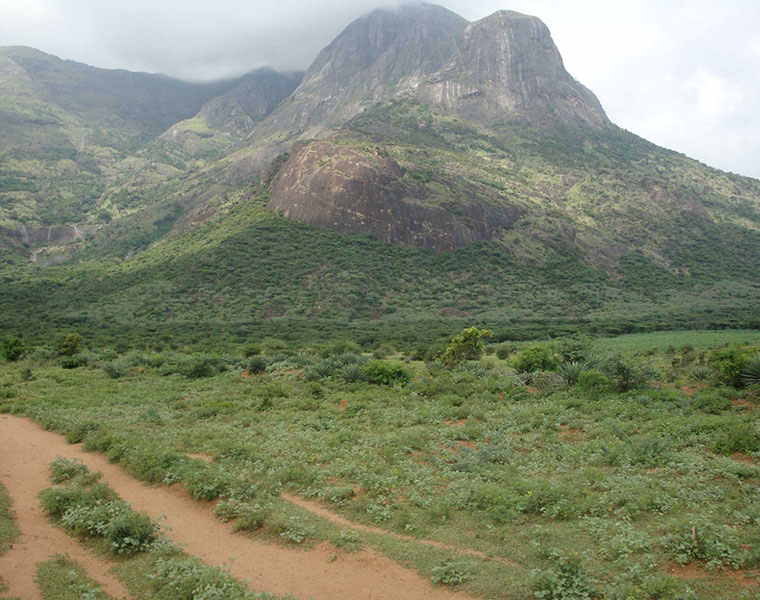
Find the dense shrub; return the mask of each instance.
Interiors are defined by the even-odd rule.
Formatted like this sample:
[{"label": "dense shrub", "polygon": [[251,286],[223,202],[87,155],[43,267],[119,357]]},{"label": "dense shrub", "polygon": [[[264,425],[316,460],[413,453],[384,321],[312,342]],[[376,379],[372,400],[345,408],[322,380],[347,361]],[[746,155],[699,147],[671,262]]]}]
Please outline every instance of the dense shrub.
[{"label": "dense shrub", "polygon": [[457,335],[453,337],[443,352],[440,357],[441,362],[449,367],[454,367],[468,361],[478,360],[482,355],[484,351],[484,344],[482,340],[492,337],[493,333],[487,329],[479,329],[476,327],[470,327],[465,329]]},{"label": "dense shrub", "polygon": [[404,384],[408,382],[410,377],[407,371],[400,365],[383,361],[376,360],[367,364],[362,367],[362,374],[370,383],[384,385]]},{"label": "dense shrub", "polygon": [[713,448],[718,453],[727,455],[737,452],[742,452],[751,453],[760,451],[760,432],[750,423],[739,422],[731,424],[723,430],[715,442]]},{"label": "dense shrub", "polygon": [[102,367],[105,372],[110,378],[114,379],[118,379],[122,377],[126,374],[126,370],[124,361],[118,359],[104,364]]},{"label": "dense shrub", "polygon": [[4,337],[0,343],[0,352],[5,360],[9,362],[13,362],[19,360],[24,354],[24,348],[22,340],[17,337]]},{"label": "dense shrub", "polygon": [[259,355],[252,355],[245,363],[246,370],[252,374],[258,374],[263,372],[267,370],[268,361],[263,356]]},{"label": "dense shrub", "polygon": [[577,384],[578,388],[588,393],[597,394],[606,391],[610,388],[611,382],[604,374],[599,371],[591,369],[592,370],[584,370],[579,374]]},{"label": "dense shrub", "polygon": [[731,401],[717,393],[713,392],[704,392],[695,396],[693,400],[693,406],[697,409],[710,414],[718,414],[728,409],[731,405]]},{"label": "dense shrub", "polygon": [[550,571],[534,571],[534,598],[549,600],[587,600],[599,597],[592,584],[591,580],[582,565],[580,559],[556,553],[552,555],[554,566]]},{"label": "dense shrub", "polygon": [[82,353],[71,355],[65,355],[61,357],[60,361],[60,365],[65,369],[74,369],[90,365],[89,364],[89,355]]},{"label": "dense shrub", "polygon": [[53,461],[50,466],[51,476],[51,480],[55,483],[61,483],[88,472],[88,468],[80,460],[61,457]]},{"label": "dense shrub", "polygon": [[624,392],[645,387],[649,379],[655,377],[657,374],[629,360],[616,355],[604,359],[601,363],[601,368],[602,372],[611,378],[617,391]]},{"label": "dense shrub", "polygon": [[742,373],[745,368],[756,356],[756,349],[747,347],[737,346],[726,347],[714,349],[708,356],[708,361],[710,365],[716,372],[720,382],[735,387],[741,387],[744,383],[742,380]]},{"label": "dense shrub", "polygon": [[62,336],[57,342],[56,347],[57,353],[61,356],[72,356],[78,353],[84,342],[82,336],[76,333],[69,333]]},{"label": "dense shrub", "polygon": [[519,352],[511,361],[511,365],[519,372],[552,371],[557,368],[558,362],[549,348],[542,346],[535,346]]}]

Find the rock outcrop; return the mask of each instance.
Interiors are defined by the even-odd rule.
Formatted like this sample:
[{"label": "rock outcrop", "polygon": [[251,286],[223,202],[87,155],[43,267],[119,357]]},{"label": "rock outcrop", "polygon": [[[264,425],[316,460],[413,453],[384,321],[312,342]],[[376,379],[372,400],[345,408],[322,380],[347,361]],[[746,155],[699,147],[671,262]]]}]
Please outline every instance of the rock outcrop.
[{"label": "rock outcrop", "polygon": [[298,146],[273,179],[268,207],[291,219],[345,233],[370,233],[387,242],[422,247],[438,252],[448,251],[479,241],[492,239],[519,217],[520,211],[513,207],[499,207],[477,204],[458,206],[456,214],[431,200],[425,187],[407,182],[403,168],[379,147],[369,151],[352,146],[322,141]]},{"label": "rock outcrop", "polygon": [[607,127],[610,123],[598,99],[565,70],[561,56],[545,24],[538,18],[511,11],[500,11],[471,24],[465,29],[457,48],[447,65],[420,85],[415,95],[422,102],[452,111],[469,120],[490,124],[505,121],[526,122],[536,126],[566,126]]}]

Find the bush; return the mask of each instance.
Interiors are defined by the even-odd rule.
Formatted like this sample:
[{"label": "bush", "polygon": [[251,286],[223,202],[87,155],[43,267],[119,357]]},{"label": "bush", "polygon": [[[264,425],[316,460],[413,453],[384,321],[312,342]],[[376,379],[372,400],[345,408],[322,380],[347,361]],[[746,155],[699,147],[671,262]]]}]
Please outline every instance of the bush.
[{"label": "bush", "polygon": [[136,513],[125,503],[124,508],[108,525],[105,535],[110,544],[112,552],[119,554],[133,554],[146,550],[156,538],[159,530],[158,525],[152,521],[148,515]]},{"label": "bush", "polygon": [[471,578],[471,574],[468,565],[462,562],[457,562],[451,559],[432,569],[432,574],[431,579],[434,584],[444,584],[454,586],[465,582]]},{"label": "bush", "polygon": [[0,343],[0,352],[5,360],[9,362],[15,362],[22,358],[25,352],[22,340],[17,337],[4,337]]},{"label": "bush", "polygon": [[601,365],[601,371],[614,380],[614,386],[618,392],[624,392],[645,387],[649,379],[657,375],[650,371],[628,361],[619,356],[612,356],[603,361]]},{"label": "bush", "polygon": [[258,344],[247,344],[243,349],[243,355],[245,358],[249,358],[253,356],[261,354],[262,350],[261,346]]},{"label": "bush", "polygon": [[662,543],[665,550],[681,565],[685,565],[694,561],[704,562],[708,567],[715,568],[729,566],[735,569],[743,568],[750,557],[749,551],[742,548],[737,537],[735,530],[729,526],[716,524],[706,520],[701,520],[695,523],[684,524],[676,529],[669,535],[663,536]]},{"label": "bush", "polygon": [[756,356],[756,350],[752,348],[736,346],[725,348],[719,348],[714,350],[709,354],[708,359],[709,364],[717,373],[720,382],[737,388],[743,386],[742,373],[745,368]]},{"label": "bush", "polygon": [[89,365],[89,359],[88,355],[81,353],[77,354],[71,355],[65,355],[61,358],[60,365],[65,369],[74,369],[87,366]]},{"label": "bush", "polygon": [[453,337],[441,355],[441,361],[448,367],[454,367],[464,362],[476,360],[480,359],[484,351],[484,345],[482,340],[493,336],[492,331],[485,329],[479,329],[476,327],[470,327],[465,329],[456,336]]},{"label": "bush", "polygon": [[697,409],[710,414],[719,414],[728,409],[731,405],[731,401],[728,399],[716,393],[702,393],[693,398],[693,406]]},{"label": "bush", "polygon": [[113,379],[118,379],[124,376],[126,373],[124,362],[120,360],[115,360],[104,364],[102,368],[109,377]]},{"label": "bush", "polygon": [[61,356],[72,356],[78,353],[84,341],[81,335],[74,333],[69,333],[60,337],[56,345],[57,353]]},{"label": "bush", "polygon": [[262,600],[275,599],[267,594],[260,594],[248,590],[234,579],[229,573],[221,569],[210,567],[194,559],[173,557],[158,559],[151,580],[154,594],[150,596],[156,600]]},{"label": "bush", "polygon": [[252,355],[249,359],[245,364],[247,371],[251,374],[257,374],[265,372],[267,368],[268,364],[266,358],[260,355]]},{"label": "bush", "polygon": [[551,556],[556,564],[551,571],[535,571],[535,590],[534,594],[535,598],[550,600],[586,600],[598,597],[590,579],[582,565],[580,559],[555,553]]},{"label": "bush", "polygon": [[562,361],[567,362],[574,362],[583,363],[586,359],[587,355],[590,350],[590,344],[588,340],[580,337],[569,337],[560,339],[556,344],[556,351]]},{"label": "bush", "polygon": [[552,354],[548,347],[536,346],[524,350],[518,353],[511,361],[512,366],[519,372],[552,371],[557,368],[557,361]]},{"label": "bush", "polygon": [[222,360],[212,357],[202,355],[200,356],[194,356],[184,367],[181,372],[182,375],[190,379],[204,378],[214,376],[222,370],[224,366]]},{"label": "bush", "polygon": [[602,373],[596,370],[582,370],[578,377],[577,386],[582,390],[588,393],[594,394],[598,394],[609,390],[611,383],[609,379]]},{"label": "bush", "polygon": [[501,360],[507,359],[513,350],[513,346],[510,344],[502,344],[498,346],[496,352],[496,356]]},{"label": "bush", "polygon": [[52,483],[61,483],[72,479],[88,472],[88,468],[80,460],[61,457],[54,460],[50,465],[51,479]]},{"label": "bush", "polygon": [[395,349],[389,344],[383,344],[374,350],[373,355],[374,359],[383,359],[395,353]]},{"label": "bush", "polygon": [[760,434],[751,423],[740,422],[731,424],[721,432],[714,444],[713,448],[716,453],[727,455],[737,452],[751,453],[760,451]]},{"label": "bush", "polygon": [[395,364],[383,361],[375,360],[363,366],[361,369],[363,375],[370,383],[382,385],[391,385],[408,383],[410,377],[407,371],[400,365]]}]

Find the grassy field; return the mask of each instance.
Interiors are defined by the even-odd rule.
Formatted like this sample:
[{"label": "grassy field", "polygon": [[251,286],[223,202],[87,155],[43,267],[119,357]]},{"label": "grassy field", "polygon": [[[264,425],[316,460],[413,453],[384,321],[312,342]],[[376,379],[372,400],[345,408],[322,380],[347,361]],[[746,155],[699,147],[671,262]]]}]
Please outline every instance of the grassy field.
[{"label": "grassy field", "polygon": [[[450,368],[397,355],[380,362],[342,348],[218,356],[100,350],[59,357],[54,349],[39,349],[19,362],[0,364],[0,409],[30,418],[121,464],[135,477],[161,485],[180,482],[198,502],[214,502],[214,512],[248,535],[268,543],[312,547],[328,540],[339,554],[370,546],[442,585],[459,586],[483,598],[723,599],[757,597],[760,560],[760,395],[737,376],[757,359],[759,333],[740,331],[634,335],[591,342],[574,339],[516,347]],[[283,493],[310,500],[371,531],[341,527],[285,499]]]}]

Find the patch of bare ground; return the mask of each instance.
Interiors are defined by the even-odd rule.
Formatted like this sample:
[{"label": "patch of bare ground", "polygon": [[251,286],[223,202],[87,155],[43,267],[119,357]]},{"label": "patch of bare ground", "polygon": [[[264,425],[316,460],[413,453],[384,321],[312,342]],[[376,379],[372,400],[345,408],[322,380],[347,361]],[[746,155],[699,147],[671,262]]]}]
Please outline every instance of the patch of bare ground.
[{"label": "patch of bare ground", "polygon": [[560,431],[558,434],[559,438],[567,442],[575,442],[582,441],[583,437],[583,430],[576,428],[569,428],[565,426],[562,426]]},{"label": "patch of bare ground", "polygon": [[744,463],[752,465],[756,464],[754,459],[748,455],[742,452],[733,452],[730,456],[733,460]]},{"label": "patch of bare ground", "polygon": [[735,399],[730,402],[734,408],[753,409],[754,405],[749,401],[745,399]]},{"label": "patch of bare ground", "polygon": [[0,571],[8,588],[4,595],[31,600],[41,600],[42,596],[35,580],[39,563],[46,561],[55,554],[66,555],[85,569],[89,577],[95,580],[105,592],[114,597],[123,598],[128,596],[126,589],[109,571],[112,565],[105,560],[89,552],[74,539],[52,524],[43,511],[37,496],[43,490],[50,486],[48,464],[59,455],[70,456],[65,444],[52,450],[43,449],[46,442],[26,435],[26,430],[17,426],[19,419],[3,416],[0,420],[0,477],[12,500],[20,536],[7,553],[0,557]]},{"label": "patch of bare ground", "polygon": [[[80,445],[69,445],[62,436],[44,430],[29,420],[9,415],[0,415],[0,456],[4,457],[0,470],[16,506],[39,506],[34,495],[48,485],[47,472],[49,462],[61,455],[82,460],[92,471],[100,471],[105,481],[136,510],[146,512],[155,519],[161,517],[169,537],[186,551],[211,566],[227,566],[234,576],[248,583],[253,589],[282,595],[289,594],[301,599],[330,600],[396,600],[400,598],[413,598],[423,600],[465,600],[471,597],[464,592],[433,585],[430,580],[371,549],[339,555],[338,560],[329,560],[334,549],[324,544],[311,550],[267,544],[233,532],[231,525],[222,523],[211,513],[211,504],[194,501],[182,487],[152,487],[136,480],[101,455],[85,452]],[[77,553],[78,544],[49,524],[39,508],[35,510],[53,536],[56,531],[60,536],[45,543],[46,553],[69,553],[72,559],[82,563],[92,577],[105,586],[106,579]],[[2,559],[15,555],[19,568],[25,568],[33,581],[34,564],[25,552],[15,553],[15,548]],[[13,589],[13,594],[26,599],[40,597]],[[106,591],[118,597],[123,596],[123,591],[106,587]],[[3,563],[3,574],[18,569]],[[26,526],[21,535],[34,535]]]},{"label": "patch of bare ground", "polygon": [[378,534],[443,549],[454,551],[488,560],[492,560],[510,566],[519,566],[514,562],[506,559],[490,556],[482,552],[468,548],[460,547],[434,540],[422,539],[355,522],[343,516],[333,512],[318,502],[305,499],[282,491],[281,497],[298,506],[337,525],[355,530]]},{"label": "patch of bare ground", "polygon": [[717,581],[729,579],[746,588],[754,588],[760,586],[760,571],[754,570],[738,569],[736,570],[730,569],[718,571],[710,571],[698,564],[693,562],[683,566],[676,563],[668,564],[667,572],[676,577],[687,580],[699,580],[697,579]]}]

